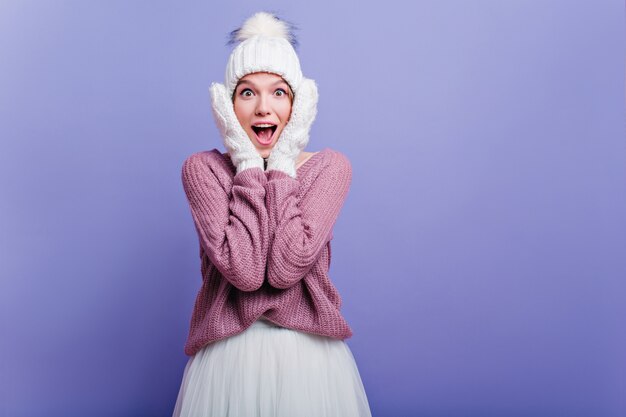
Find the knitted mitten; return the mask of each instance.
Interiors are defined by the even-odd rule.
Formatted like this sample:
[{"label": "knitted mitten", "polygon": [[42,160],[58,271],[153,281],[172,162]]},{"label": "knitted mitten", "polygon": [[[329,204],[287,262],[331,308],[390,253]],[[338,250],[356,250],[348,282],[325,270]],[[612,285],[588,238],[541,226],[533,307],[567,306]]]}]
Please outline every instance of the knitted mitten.
[{"label": "knitted mitten", "polygon": [[263,159],[239,122],[235,114],[232,101],[229,99],[227,91],[224,85],[219,83],[212,83],[210,90],[213,116],[222,136],[225,146],[238,173],[248,168],[259,167],[263,170],[264,166]]},{"label": "knitted mitten", "polygon": [[291,177],[296,178],[296,162],[300,153],[305,147],[309,139],[309,131],[317,113],[318,91],[315,81],[310,79],[302,79],[302,81],[295,95],[290,118],[272,150],[267,161],[267,171],[273,169],[282,171],[286,173]]}]

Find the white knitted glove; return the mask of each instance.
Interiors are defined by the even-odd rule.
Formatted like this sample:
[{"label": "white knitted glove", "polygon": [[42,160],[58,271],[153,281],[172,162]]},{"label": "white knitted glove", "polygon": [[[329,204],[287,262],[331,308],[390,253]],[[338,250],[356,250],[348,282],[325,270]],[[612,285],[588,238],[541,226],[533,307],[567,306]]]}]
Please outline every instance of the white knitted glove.
[{"label": "white knitted glove", "polygon": [[308,142],[310,128],[315,118],[317,112],[318,92],[316,84],[314,80],[304,78],[301,83],[297,92],[294,98],[290,119],[279,137],[268,158],[267,165],[267,171],[273,169],[282,171],[296,179],[296,162],[300,152],[304,149]]},{"label": "white knitted glove", "polygon": [[233,103],[229,97],[226,89],[224,85],[220,83],[212,83],[210,87],[212,110],[214,118],[222,136],[225,146],[238,173],[248,168],[255,167],[260,167],[263,171],[264,167],[263,159],[239,122],[235,114]]}]

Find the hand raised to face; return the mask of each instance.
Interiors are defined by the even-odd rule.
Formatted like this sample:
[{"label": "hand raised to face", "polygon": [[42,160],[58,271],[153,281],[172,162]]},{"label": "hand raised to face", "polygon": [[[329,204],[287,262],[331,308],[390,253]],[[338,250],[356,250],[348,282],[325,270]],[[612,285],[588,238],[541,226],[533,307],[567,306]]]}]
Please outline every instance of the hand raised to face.
[{"label": "hand raised to face", "polygon": [[309,134],[311,126],[317,114],[318,92],[315,81],[310,79],[304,78],[295,95],[294,102],[290,118],[276,144],[269,155],[267,169],[268,171],[272,169],[280,170],[295,178],[296,176],[296,162],[299,155],[305,148],[309,140]]}]

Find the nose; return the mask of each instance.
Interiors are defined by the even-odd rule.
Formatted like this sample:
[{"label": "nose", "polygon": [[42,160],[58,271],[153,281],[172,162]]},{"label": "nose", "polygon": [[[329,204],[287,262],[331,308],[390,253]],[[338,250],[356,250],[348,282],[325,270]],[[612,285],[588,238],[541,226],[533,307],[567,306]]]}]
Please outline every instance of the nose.
[{"label": "nose", "polygon": [[267,115],[271,113],[268,97],[264,94],[260,94],[257,101],[255,110],[255,114],[259,116],[263,116]]}]

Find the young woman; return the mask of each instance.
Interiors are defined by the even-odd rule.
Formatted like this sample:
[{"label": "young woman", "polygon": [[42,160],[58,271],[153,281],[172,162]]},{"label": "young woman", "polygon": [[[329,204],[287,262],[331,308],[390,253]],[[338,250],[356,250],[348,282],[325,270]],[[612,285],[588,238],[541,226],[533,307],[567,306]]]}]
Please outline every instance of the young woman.
[{"label": "young woman", "polygon": [[185,368],[173,416],[309,417],[334,416],[371,416],[367,398],[353,355],[344,340],[353,334],[340,312],[341,298],[328,276],[331,254],[332,229],[349,190],[351,179],[351,164],[342,153],[328,148],[312,153],[304,151],[309,139],[309,131],[317,111],[318,92],[315,82],[302,76],[289,25],[269,13],[257,13],[230,35],[237,44],[230,56],[224,85],[215,83],[211,87],[212,110],[228,153],[222,153],[216,149],[193,154],[183,163],[182,180],[200,242],[202,284],[196,299],[185,349],[190,358]]}]

